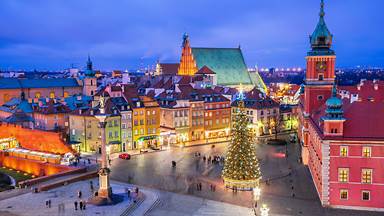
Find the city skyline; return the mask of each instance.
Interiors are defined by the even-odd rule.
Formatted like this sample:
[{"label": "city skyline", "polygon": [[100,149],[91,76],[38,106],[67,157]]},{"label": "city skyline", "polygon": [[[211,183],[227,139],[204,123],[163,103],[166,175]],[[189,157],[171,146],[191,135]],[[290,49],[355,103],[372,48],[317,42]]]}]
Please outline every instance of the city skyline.
[{"label": "city skyline", "polygon": [[[113,4],[104,4],[99,2],[83,1],[50,2],[40,1],[32,3],[25,1],[2,1],[0,5],[3,10],[0,17],[7,22],[0,35],[0,68],[4,70],[10,69],[43,70],[58,70],[67,68],[72,64],[83,68],[86,57],[90,53],[96,68],[104,70],[119,69],[133,69],[155,64],[158,59],[163,62],[178,62],[180,57],[180,48],[184,32],[189,33],[192,47],[241,47],[247,64],[250,68],[257,64],[261,67],[304,67],[304,57],[309,48],[308,44],[309,38],[302,35],[311,35],[318,20],[319,1],[298,1],[282,2],[276,0],[252,2],[248,1],[233,3],[229,1],[221,1],[219,6],[216,1],[209,2],[197,1],[187,3],[169,0],[165,1],[151,1],[151,4],[135,1]],[[325,18],[334,36],[334,48],[337,52],[338,57],[336,65],[340,67],[365,66],[383,66],[384,47],[380,37],[384,32],[380,25],[380,19],[376,18],[383,3],[377,0],[368,4],[360,0],[354,0],[347,3],[326,1],[327,6]]]}]

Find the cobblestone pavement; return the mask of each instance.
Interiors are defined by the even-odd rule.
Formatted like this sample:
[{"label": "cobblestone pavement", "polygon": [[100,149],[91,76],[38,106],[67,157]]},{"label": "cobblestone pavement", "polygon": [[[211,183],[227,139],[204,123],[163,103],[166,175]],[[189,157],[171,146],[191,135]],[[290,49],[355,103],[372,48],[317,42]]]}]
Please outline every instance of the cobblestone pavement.
[{"label": "cobblestone pavement", "polygon": [[[86,201],[90,196],[91,198],[90,180],[87,180],[71,184],[45,192],[35,193],[28,193],[0,201],[0,215],[40,216],[71,216],[94,215],[104,215],[108,216],[119,215],[132,204],[135,197],[135,193],[132,193],[132,198],[128,199],[125,192],[125,188],[132,188],[132,186],[115,182],[112,184],[113,192],[120,195],[124,196],[124,201],[111,207],[112,206],[99,206],[87,205],[85,210],[81,211],[74,208],[74,203],[75,201],[79,202],[81,200]],[[51,200],[51,209],[46,206],[46,200]],[[94,188],[98,188],[97,179],[92,179],[94,184]],[[82,193],[82,198],[77,198],[77,193],[80,189]],[[59,210],[59,206],[64,206],[64,210]],[[153,204],[153,200],[152,203],[147,204],[147,208]]]},{"label": "cobblestone pavement", "polygon": [[[111,178],[116,180],[176,193],[196,196],[202,198],[236,205],[248,208],[254,205],[251,192],[242,192],[234,193],[224,188],[222,183],[221,176],[222,165],[204,162],[202,158],[204,156],[224,155],[226,150],[227,142],[215,145],[214,149],[210,145],[206,145],[184,148],[172,148],[171,150],[133,156],[131,160],[125,160],[117,159],[113,161],[112,166]],[[298,163],[299,147],[297,144],[290,144],[287,146],[272,146],[264,144],[257,144],[256,151],[260,161],[262,174],[263,176],[262,181],[269,179],[269,185],[261,183],[262,193],[260,203],[266,203],[270,208],[271,215],[311,215],[315,216],[332,215],[361,215],[363,212],[328,209],[321,206],[308,169],[303,165]],[[203,189],[200,191],[196,191],[196,184],[202,182]],[[217,186],[215,192],[210,190],[210,184]],[[177,165],[174,169],[171,165],[171,161],[176,161]],[[363,213],[366,215],[381,215],[376,213]],[[200,152],[201,157],[195,157],[195,152]],[[287,150],[288,158],[284,157]],[[295,197],[291,197],[294,192]]]}]

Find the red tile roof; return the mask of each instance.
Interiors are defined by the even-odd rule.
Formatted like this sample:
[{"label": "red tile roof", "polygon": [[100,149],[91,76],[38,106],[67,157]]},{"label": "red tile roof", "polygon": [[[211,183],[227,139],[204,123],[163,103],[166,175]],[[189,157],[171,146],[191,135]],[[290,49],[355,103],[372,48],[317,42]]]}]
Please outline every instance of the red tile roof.
[{"label": "red tile roof", "polygon": [[179,66],[179,63],[160,63],[160,65],[162,72],[163,75],[177,75]]},{"label": "red tile roof", "polygon": [[210,74],[216,74],[215,72],[211,70],[208,66],[204,66],[197,72],[195,73],[201,75]]}]

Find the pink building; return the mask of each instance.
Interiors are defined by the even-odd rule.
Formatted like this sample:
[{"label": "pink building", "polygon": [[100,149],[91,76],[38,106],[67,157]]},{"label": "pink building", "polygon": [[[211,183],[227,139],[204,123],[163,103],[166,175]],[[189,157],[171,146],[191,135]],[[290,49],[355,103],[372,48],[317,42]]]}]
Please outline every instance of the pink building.
[{"label": "pink building", "polygon": [[300,104],[300,125],[298,133],[302,146],[302,155],[303,163],[308,165],[317,191],[323,206],[363,210],[384,211],[384,114],[384,83],[376,81],[362,82],[356,87],[339,87],[338,91],[335,84],[335,53],[331,48],[333,36],[328,29],[324,20],[324,4],[322,0],[319,23],[310,39],[312,48],[307,54],[307,69],[304,88],[302,92]]}]

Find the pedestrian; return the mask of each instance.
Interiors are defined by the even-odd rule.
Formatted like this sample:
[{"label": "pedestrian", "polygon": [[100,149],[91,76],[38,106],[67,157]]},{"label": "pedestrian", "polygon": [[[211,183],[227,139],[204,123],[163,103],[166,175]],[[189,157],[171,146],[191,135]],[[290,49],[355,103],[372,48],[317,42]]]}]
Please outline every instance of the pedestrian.
[{"label": "pedestrian", "polygon": [[203,157],[203,160],[205,163],[206,159],[205,154]]},{"label": "pedestrian", "polygon": [[45,203],[46,203],[46,208],[48,208],[48,205],[49,201],[47,199]]},{"label": "pedestrian", "polygon": [[91,161],[88,157],[87,161],[88,159],[88,164],[91,164]]},{"label": "pedestrian", "polygon": [[83,201],[82,200],[79,202],[79,206],[80,210],[83,210]]},{"label": "pedestrian", "polygon": [[51,200],[48,200],[48,208],[51,208]]},{"label": "pedestrian", "polygon": [[74,203],[75,210],[78,210],[78,202],[76,200]]},{"label": "pedestrian", "polygon": [[109,163],[110,167],[111,165],[111,159],[108,159]]},{"label": "pedestrian", "polygon": [[202,183],[200,181],[199,186],[200,192],[202,189]]},{"label": "pedestrian", "polygon": [[139,189],[137,186],[135,189],[136,195],[137,193],[138,195]]},{"label": "pedestrian", "polygon": [[90,181],[90,189],[92,193],[94,190],[93,181]]},{"label": "pedestrian", "polygon": [[131,196],[130,194],[131,192],[128,188],[127,194],[129,199]]},{"label": "pedestrian", "polygon": [[82,195],[82,193],[80,189],[78,192],[78,198],[81,199]]},{"label": "pedestrian", "polygon": [[216,189],[216,185],[213,185],[213,191],[214,193]]},{"label": "pedestrian", "polygon": [[83,210],[86,210],[86,202],[84,200],[83,205]]}]

